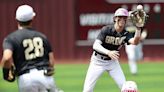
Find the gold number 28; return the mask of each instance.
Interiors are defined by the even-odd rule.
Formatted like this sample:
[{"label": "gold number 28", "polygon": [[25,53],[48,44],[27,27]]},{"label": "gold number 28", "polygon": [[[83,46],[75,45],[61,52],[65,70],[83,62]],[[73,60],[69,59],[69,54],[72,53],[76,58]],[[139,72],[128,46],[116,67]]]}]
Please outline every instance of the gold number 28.
[{"label": "gold number 28", "polygon": [[44,55],[44,51],[43,42],[42,38],[38,37],[36,37],[32,39],[27,39],[23,40],[23,46],[26,47],[25,52],[24,50],[25,55],[25,59],[28,60],[34,59],[38,57],[42,57]]}]

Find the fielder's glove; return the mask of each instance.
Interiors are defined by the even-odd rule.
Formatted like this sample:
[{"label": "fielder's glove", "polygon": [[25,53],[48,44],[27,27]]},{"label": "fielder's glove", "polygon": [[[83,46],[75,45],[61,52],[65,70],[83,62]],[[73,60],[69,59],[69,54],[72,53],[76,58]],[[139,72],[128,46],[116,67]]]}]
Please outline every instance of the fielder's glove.
[{"label": "fielder's glove", "polygon": [[44,70],[44,75],[48,76],[52,76],[54,73],[54,67],[48,67],[48,68]]},{"label": "fielder's glove", "polygon": [[14,82],[15,80],[15,69],[13,65],[10,69],[6,68],[3,68],[3,76],[4,80],[8,81],[9,82]]},{"label": "fielder's glove", "polygon": [[144,10],[142,9],[143,10],[138,10],[132,11],[129,13],[130,17],[130,19],[132,22],[136,27],[140,27],[140,28],[144,27],[145,23],[146,24],[148,16]]}]

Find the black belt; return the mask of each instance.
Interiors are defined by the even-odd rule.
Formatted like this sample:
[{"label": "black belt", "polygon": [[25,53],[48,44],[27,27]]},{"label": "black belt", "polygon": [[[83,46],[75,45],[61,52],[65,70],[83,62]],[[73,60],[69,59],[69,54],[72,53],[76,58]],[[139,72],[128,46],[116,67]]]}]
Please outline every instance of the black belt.
[{"label": "black belt", "polygon": [[[19,76],[30,72],[31,69],[26,69],[26,70],[19,72],[18,75]],[[47,68],[44,67],[36,67],[37,70],[43,70]],[[34,69],[36,68],[31,68]]]},{"label": "black belt", "polygon": [[111,58],[109,57],[107,57],[95,52],[95,54],[93,55],[98,56],[98,55],[102,58],[100,59],[107,60],[111,60]]}]

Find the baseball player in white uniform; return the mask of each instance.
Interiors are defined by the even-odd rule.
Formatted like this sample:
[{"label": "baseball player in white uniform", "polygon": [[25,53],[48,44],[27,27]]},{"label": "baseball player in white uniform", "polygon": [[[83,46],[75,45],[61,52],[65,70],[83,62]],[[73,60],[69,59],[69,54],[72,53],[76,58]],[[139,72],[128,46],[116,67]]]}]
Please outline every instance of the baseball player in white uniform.
[{"label": "baseball player in white uniform", "polygon": [[[129,67],[131,74],[136,75],[138,71],[137,62],[138,61],[142,60],[143,58],[143,52],[142,48],[143,46],[142,42],[147,36],[147,31],[146,30],[142,30],[141,37],[141,42],[137,45],[126,45],[125,48],[127,54]],[[133,34],[135,33],[136,27],[134,26],[129,26],[125,28],[127,29],[126,30]]]},{"label": "baseball player in white uniform", "polygon": [[127,10],[123,8],[119,8],[115,11],[114,18],[114,25],[110,25],[103,27],[101,31],[95,41],[93,45],[93,53],[91,57],[91,61],[87,72],[84,84],[83,92],[93,92],[95,85],[99,77],[106,71],[114,80],[120,89],[121,92],[122,85],[126,82],[126,80],[124,74],[121,68],[118,60],[120,55],[119,53],[119,49],[126,43],[131,44],[138,44],[140,40],[140,34],[141,30],[139,27],[136,29],[134,37],[127,31],[126,32],[125,26],[127,19],[127,18],[129,15]]}]

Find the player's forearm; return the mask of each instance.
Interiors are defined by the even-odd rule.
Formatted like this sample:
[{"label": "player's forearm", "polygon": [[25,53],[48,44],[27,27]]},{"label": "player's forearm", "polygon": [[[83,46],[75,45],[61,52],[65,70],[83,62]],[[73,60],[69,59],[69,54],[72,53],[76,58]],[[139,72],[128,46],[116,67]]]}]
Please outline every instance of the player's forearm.
[{"label": "player's forearm", "polygon": [[6,68],[10,69],[12,64],[11,65],[11,60],[9,59],[2,58],[1,62],[1,66],[4,68]]},{"label": "player's forearm", "polygon": [[103,54],[108,55],[109,51],[110,50],[106,49],[101,45],[103,43],[99,40],[95,40],[94,44],[93,45],[93,49]]},{"label": "player's forearm", "polygon": [[133,44],[135,44],[135,45],[139,43],[140,42],[141,34],[141,28],[137,28],[136,32],[135,32]]},{"label": "player's forearm", "polygon": [[54,67],[54,63],[55,61],[53,52],[50,52],[49,55],[49,62],[51,67]]},{"label": "player's forearm", "polygon": [[2,67],[6,68],[10,68],[12,64],[12,51],[8,49],[5,49],[3,52],[3,56],[1,62]]}]

